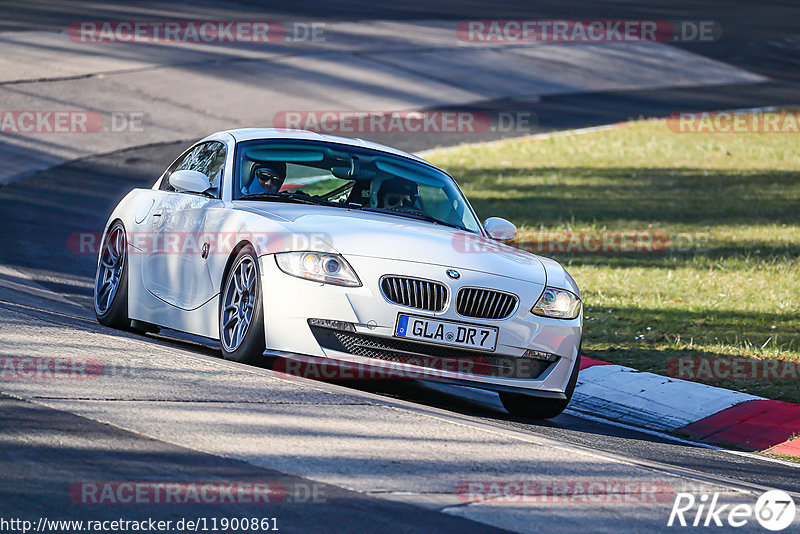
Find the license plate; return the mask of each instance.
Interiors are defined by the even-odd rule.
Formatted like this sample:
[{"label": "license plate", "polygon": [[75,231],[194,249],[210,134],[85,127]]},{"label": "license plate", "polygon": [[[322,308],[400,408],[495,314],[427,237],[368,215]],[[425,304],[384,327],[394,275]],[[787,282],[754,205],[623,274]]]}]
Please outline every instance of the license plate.
[{"label": "license plate", "polygon": [[400,314],[398,318],[395,334],[398,337],[486,351],[494,351],[496,347],[498,331],[498,327],[453,322]]}]

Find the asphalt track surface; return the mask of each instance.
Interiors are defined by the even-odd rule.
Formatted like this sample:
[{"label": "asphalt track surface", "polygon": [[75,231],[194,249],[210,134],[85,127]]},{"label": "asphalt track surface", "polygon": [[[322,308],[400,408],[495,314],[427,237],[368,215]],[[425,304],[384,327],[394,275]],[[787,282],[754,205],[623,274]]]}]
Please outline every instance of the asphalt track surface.
[{"label": "asphalt track surface", "polygon": [[[66,243],[74,243],[76,234],[102,228],[108,213],[120,198],[132,188],[150,185],[181,148],[180,144],[142,148],[70,163],[36,175],[32,180],[20,181],[0,189],[0,201],[15,205],[15,210],[2,210],[0,225],[4,229],[0,257],[0,263],[34,274],[41,285],[87,307],[91,306],[91,290],[85,283],[93,276],[96,259],[94,254],[78,254]],[[531,422],[512,418],[501,410],[463,396],[449,396],[422,386],[405,384],[377,386],[360,382],[359,387],[484,418],[501,421],[505,424],[567,441],[656,461],[661,461],[765,485],[800,491],[800,479],[796,468],[744,456],[672,442],[665,439],[564,414],[551,422]],[[203,353],[216,354],[212,348],[203,348]],[[29,188],[35,183],[36,194],[32,195]]]},{"label": "asphalt track surface", "polygon": [[710,20],[718,22],[723,30],[723,37],[713,42],[689,42],[676,45],[722,61],[744,67],[778,80],[798,81],[800,61],[800,40],[798,36],[797,5],[791,1],[750,2],[746,0],[733,0],[722,3],[693,0],[622,1],[618,0],[545,2],[498,1],[489,3],[478,0],[413,0],[395,4],[357,0],[330,2],[315,0],[301,0],[288,3],[248,0],[227,3],[219,2],[178,3],[153,1],[88,3],[84,2],[55,3],[38,0],[22,4],[5,1],[0,3],[4,8],[0,31],[46,30],[61,31],[65,25],[77,20],[119,20],[126,7],[140,13],[156,13],[166,7],[182,10],[185,14],[200,13],[203,7],[222,7],[233,11],[260,14],[275,12],[285,13],[307,20],[333,21],[340,20],[400,20],[438,19],[445,20],[495,19],[559,19],[580,20],[599,19],[622,20]]},{"label": "asphalt track surface", "polygon": [[[772,78],[770,83],[739,86],[563,95],[532,103],[507,101],[483,102],[474,109],[530,109],[537,114],[541,131],[609,123],[639,116],[660,116],[678,109],[724,109],[800,103],[800,42],[797,19],[800,9],[790,3],[727,2],[724,9],[700,2],[597,2],[586,6],[570,1],[535,6],[530,3],[492,2],[407,2],[401,7],[355,2],[299,2],[280,6],[281,11],[318,19],[543,18],[607,18],[710,19],[722,22],[727,37],[715,43],[678,45]],[[303,480],[240,462],[182,448],[14,398],[0,397],[0,513],[35,516],[54,512],[47,502],[47,489],[70,482],[78,471],[85,477],[127,479],[149,475],[230,479],[262,477],[292,485]],[[0,188],[0,264],[22,272],[49,290],[87,307],[91,305],[90,282],[94,274],[95,255],[77,253],[68,245],[77,233],[99,231],[113,206],[133,187],[148,187],[187,143],[171,143],[132,149],[67,163]],[[688,468],[703,473],[800,493],[798,468],[763,459],[702,447],[567,414],[546,423],[510,417],[494,405],[465,394],[437,391],[422,384],[349,384],[349,386],[446,410],[495,424],[629,458]],[[289,531],[395,531],[479,532],[497,530],[471,521],[376,498],[335,487],[326,487],[327,503],[287,506],[274,510]],[[48,3],[32,3],[5,10],[0,30],[64,26],[64,20],[116,18],[108,3],[89,12],[85,6],[63,6],[58,10],[47,10]],[[212,348],[167,336],[140,336],[157,344],[172,344],[211,358],[218,357]],[[86,439],[127,443],[127,454],[88,452],[77,444]],[[70,329],[76,326],[72,317],[33,309],[30,313]],[[414,136],[398,136],[392,143],[408,150],[425,149]],[[214,512],[226,516],[247,515],[247,510],[233,509]],[[20,304],[3,298],[0,310],[11,310]],[[174,512],[155,508],[149,515],[167,517]],[[114,507],[97,510],[101,516],[115,517]],[[264,4],[239,1],[244,8]],[[159,4],[143,3],[149,10]]]}]

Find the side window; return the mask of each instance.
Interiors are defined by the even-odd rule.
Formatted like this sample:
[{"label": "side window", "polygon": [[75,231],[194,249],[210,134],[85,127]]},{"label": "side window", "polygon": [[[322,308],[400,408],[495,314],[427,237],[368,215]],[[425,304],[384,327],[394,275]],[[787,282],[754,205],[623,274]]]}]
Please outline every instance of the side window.
[{"label": "side window", "polygon": [[226,144],[216,141],[211,141],[197,145],[179,157],[164,174],[161,185],[161,190],[175,191],[169,184],[169,176],[176,170],[193,170],[201,172],[208,177],[212,187],[212,191],[218,198],[219,194],[222,176],[224,172],[224,166],[226,155]]},{"label": "side window", "polygon": [[164,173],[162,177],[159,189],[166,191],[176,191],[169,183],[169,177],[174,171],[188,168],[188,165],[196,148],[191,148],[183,154],[174,162],[170,166]]},{"label": "side window", "polygon": [[218,193],[224,168],[226,149],[224,143],[213,141],[198,146],[189,164],[189,170],[193,170],[201,172],[208,177],[213,189]]}]

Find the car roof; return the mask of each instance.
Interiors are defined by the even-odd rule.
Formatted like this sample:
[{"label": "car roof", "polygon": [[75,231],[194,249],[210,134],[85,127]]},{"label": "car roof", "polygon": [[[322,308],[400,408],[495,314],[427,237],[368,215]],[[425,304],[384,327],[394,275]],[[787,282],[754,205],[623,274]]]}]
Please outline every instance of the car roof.
[{"label": "car roof", "polygon": [[230,134],[238,142],[265,139],[281,139],[321,141],[374,150],[412,159],[429,165],[431,164],[413,154],[380,144],[358,138],[348,138],[330,135],[304,130],[269,128],[241,128],[228,130],[209,135],[209,139],[224,133]]}]

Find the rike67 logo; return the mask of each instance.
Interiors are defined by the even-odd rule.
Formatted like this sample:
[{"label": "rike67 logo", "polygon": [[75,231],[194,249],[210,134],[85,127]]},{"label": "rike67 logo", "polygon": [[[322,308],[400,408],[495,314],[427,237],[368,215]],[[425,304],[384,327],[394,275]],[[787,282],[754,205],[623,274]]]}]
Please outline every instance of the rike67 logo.
[{"label": "rike67 logo", "polygon": [[760,496],[754,506],[746,503],[733,504],[719,504],[720,493],[714,493],[713,495],[703,494],[698,497],[689,493],[677,493],[668,522],[666,526],[695,527],[729,527],[736,528],[744,526],[754,520],[763,528],[772,531],[782,531],[793,524],[796,513],[796,509],[794,501],[790,495],[783,491],[777,490],[770,490]]}]

